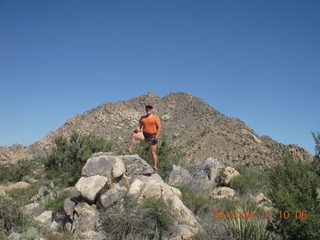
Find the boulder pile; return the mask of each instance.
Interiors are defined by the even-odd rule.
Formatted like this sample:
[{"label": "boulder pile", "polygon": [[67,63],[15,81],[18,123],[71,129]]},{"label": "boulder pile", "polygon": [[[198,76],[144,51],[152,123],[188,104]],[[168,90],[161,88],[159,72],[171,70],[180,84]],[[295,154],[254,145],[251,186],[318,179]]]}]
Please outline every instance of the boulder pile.
[{"label": "boulder pile", "polygon": [[173,222],[167,231],[161,234],[161,240],[182,240],[191,239],[202,229],[197,218],[183,203],[180,199],[181,191],[166,184],[158,174],[153,174],[153,170],[147,162],[142,159],[137,155],[121,155],[117,156],[112,153],[96,153],[89,158],[82,170],[82,176],[76,184],[71,197],[65,200],[64,207],[65,213],[69,220],[65,225],[66,228],[73,232],[82,239],[88,239],[88,235],[93,239],[109,239],[108,234],[103,231],[103,227],[99,221],[99,213],[98,208],[106,208],[111,206],[120,202],[125,195],[129,194],[141,200],[152,197],[162,197],[166,202],[170,201],[175,210],[174,218]]}]

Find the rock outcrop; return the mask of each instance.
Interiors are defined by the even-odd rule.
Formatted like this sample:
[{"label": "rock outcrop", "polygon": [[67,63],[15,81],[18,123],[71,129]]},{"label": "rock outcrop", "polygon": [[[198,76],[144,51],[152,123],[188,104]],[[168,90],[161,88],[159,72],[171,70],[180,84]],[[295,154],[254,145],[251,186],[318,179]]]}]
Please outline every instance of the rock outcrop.
[{"label": "rock outcrop", "polygon": [[199,193],[207,191],[211,191],[218,186],[219,182],[219,174],[225,167],[218,159],[208,158],[202,163],[191,167],[192,170],[188,170],[184,167],[180,166],[173,166],[173,169],[170,174],[169,181],[169,185],[180,185],[189,186],[194,191]]},{"label": "rock outcrop", "polygon": [[[98,153],[92,155],[88,160],[82,170],[82,176],[75,186],[80,195],[76,197],[71,197],[65,200],[64,206],[64,210],[70,221],[69,225],[66,223],[66,227],[75,232],[81,239],[87,239],[86,236],[91,236],[91,239],[103,239],[106,235],[101,226],[98,208],[106,208],[116,204],[121,204],[121,199],[128,194],[138,199],[138,202],[151,197],[161,197],[167,202],[171,202],[175,211],[173,223],[166,231],[161,234],[161,240],[184,240],[191,239],[202,229],[197,218],[183,203],[180,199],[181,194],[180,190],[166,184],[158,174],[154,174],[151,166],[137,155],[123,155],[117,156],[111,153]],[[97,236],[97,238],[92,238],[92,236]]]}]

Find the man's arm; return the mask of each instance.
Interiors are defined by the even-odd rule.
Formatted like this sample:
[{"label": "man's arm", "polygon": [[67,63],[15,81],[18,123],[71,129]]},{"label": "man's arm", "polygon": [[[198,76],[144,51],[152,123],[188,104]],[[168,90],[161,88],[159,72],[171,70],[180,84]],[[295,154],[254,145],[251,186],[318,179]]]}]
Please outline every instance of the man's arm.
[{"label": "man's arm", "polygon": [[157,118],[156,121],[157,128],[157,132],[155,138],[159,138],[161,130],[161,123],[160,118]]}]

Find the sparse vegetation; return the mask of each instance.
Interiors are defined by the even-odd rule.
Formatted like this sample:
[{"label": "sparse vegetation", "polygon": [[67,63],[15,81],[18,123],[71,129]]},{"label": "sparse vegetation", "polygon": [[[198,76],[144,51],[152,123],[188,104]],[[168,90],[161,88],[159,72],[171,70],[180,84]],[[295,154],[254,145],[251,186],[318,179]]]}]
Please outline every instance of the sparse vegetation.
[{"label": "sparse vegetation", "polygon": [[162,232],[167,229],[172,224],[174,211],[171,203],[166,203],[164,199],[153,197],[145,199],[141,204],[138,199],[138,198],[128,195],[123,200],[123,202],[114,206],[102,210],[101,215],[101,220],[106,232],[111,234],[120,239],[131,239],[130,236],[140,237],[140,239],[158,239]]},{"label": "sparse vegetation", "polygon": [[232,188],[234,188],[238,193],[242,195],[247,194],[255,194],[259,192],[264,192],[266,189],[266,181],[267,181],[265,172],[264,172],[241,165],[235,167],[237,171],[239,171],[240,175],[235,177],[232,182]]},{"label": "sparse vegetation", "polygon": [[11,198],[7,196],[2,196],[4,197],[0,197],[0,235],[9,235],[12,231],[17,232],[21,232],[28,228],[31,224],[31,221],[29,217],[24,214],[23,213],[20,209],[20,206],[16,204],[14,200]]},{"label": "sparse vegetation", "polygon": [[40,189],[41,183],[39,182],[34,182],[36,183],[31,183],[29,187],[24,189],[17,189],[13,190],[6,194],[12,199],[14,199],[15,204],[20,207],[21,207],[31,202],[32,202],[32,198],[37,194],[39,187]]},{"label": "sparse vegetation", "polygon": [[212,209],[213,200],[208,199],[203,196],[199,194],[194,193],[191,189],[186,186],[173,186],[180,190],[182,194],[181,197],[181,199],[186,206],[194,213],[199,216],[200,212],[205,212],[207,213],[211,211]]},{"label": "sparse vegetation", "polygon": [[233,206],[234,215],[230,215],[222,220],[223,225],[230,236],[230,239],[235,240],[267,240],[280,239],[275,234],[267,230],[267,218],[261,218],[261,209],[258,208],[256,204],[250,200],[242,200]]},{"label": "sparse vegetation", "polygon": [[55,214],[63,210],[64,203],[65,199],[69,197],[69,193],[67,192],[60,192],[58,193],[57,193],[56,197],[50,200],[45,204],[46,208],[47,208],[53,211],[53,215],[57,215]]}]

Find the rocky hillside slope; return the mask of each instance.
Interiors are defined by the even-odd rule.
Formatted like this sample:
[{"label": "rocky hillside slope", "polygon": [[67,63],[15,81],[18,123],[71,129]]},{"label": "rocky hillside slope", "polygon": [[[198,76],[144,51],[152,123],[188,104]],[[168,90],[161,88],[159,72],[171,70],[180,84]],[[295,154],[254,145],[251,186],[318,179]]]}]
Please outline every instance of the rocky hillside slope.
[{"label": "rocky hillside slope", "polygon": [[128,137],[137,124],[139,119],[144,113],[144,105],[149,104],[154,106],[157,114],[161,117],[163,125],[163,134],[166,134],[171,142],[182,151],[186,153],[184,163],[194,163],[202,161],[210,157],[218,159],[224,164],[232,166],[240,164],[260,168],[273,166],[278,160],[283,150],[287,149],[300,159],[304,161],[312,161],[312,155],[302,148],[296,145],[284,145],[273,140],[269,137],[265,136],[258,136],[252,129],[239,119],[235,118],[230,118],[220,113],[206,103],[202,100],[187,93],[172,93],[162,98],[152,93],[147,94],[124,101],[115,102],[115,103],[106,102],[91,110],[79,115],[74,116],[58,129],[49,133],[46,137],[28,147],[19,146],[20,150],[15,147],[0,148],[0,161],[15,161],[23,158],[27,158],[45,149],[50,148],[55,137],[61,134],[66,135],[70,134],[73,130],[85,133],[91,132],[104,137],[114,142],[124,149],[127,145]]}]

